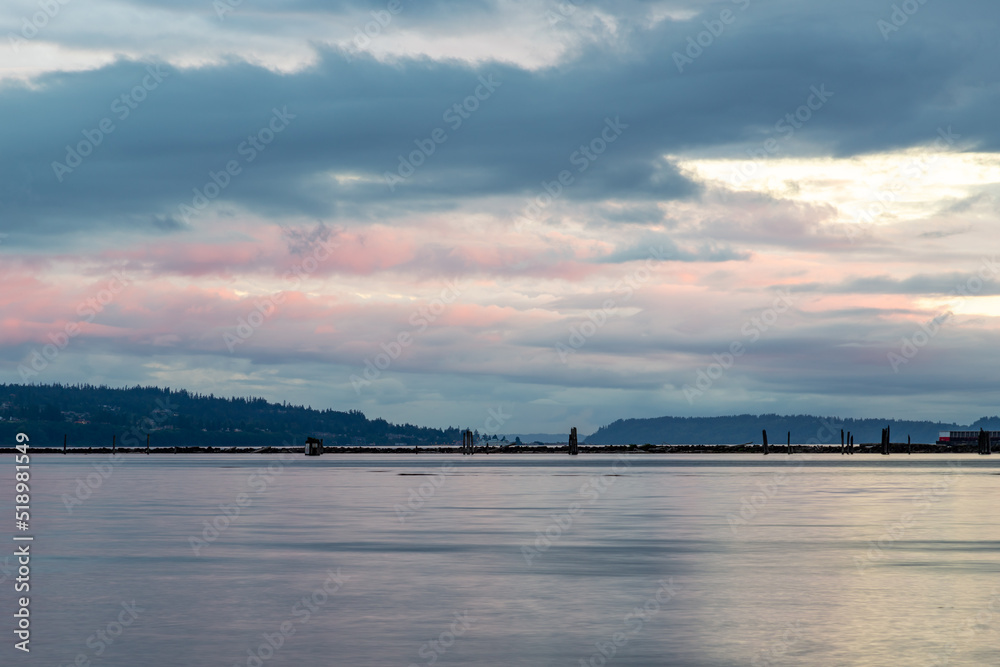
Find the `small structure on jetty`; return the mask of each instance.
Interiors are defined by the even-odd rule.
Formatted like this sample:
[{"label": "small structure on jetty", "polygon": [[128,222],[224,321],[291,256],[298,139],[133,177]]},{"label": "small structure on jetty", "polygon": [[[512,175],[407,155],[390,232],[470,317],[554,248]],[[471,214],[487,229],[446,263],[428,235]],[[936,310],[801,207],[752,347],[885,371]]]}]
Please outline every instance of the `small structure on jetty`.
[{"label": "small structure on jetty", "polygon": [[319,456],[323,454],[323,439],[317,439],[313,437],[307,437],[304,452],[306,456]]}]

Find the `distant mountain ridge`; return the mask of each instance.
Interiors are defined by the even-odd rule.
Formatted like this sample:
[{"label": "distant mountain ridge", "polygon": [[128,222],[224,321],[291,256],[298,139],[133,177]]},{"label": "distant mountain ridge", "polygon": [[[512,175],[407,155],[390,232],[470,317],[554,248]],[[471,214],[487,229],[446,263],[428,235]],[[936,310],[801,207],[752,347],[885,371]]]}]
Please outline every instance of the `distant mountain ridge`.
[{"label": "distant mountain ridge", "polygon": [[[34,385],[0,384],[0,441],[12,442],[16,432],[27,431],[37,446],[59,446],[66,434],[70,446],[108,446],[114,434],[119,445],[127,447],[145,446],[145,433],[151,433],[151,446],[279,446],[283,444],[302,445],[306,436],[324,437],[326,445],[453,445],[461,439],[459,427],[440,429],[407,424],[392,424],[381,418],[368,419],[361,411],[319,410],[251,397],[226,398],[158,387],[117,388],[88,385]],[[879,442],[882,427],[890,426],[893,442],[905,442],[908,434],[915,443],[934,443],[942,430],[1000,430],[1000,417],[984,417],[967,426],[941,422],[873,419],[843,419],[805,415],[742,415],[713,417],[664,417],[640,419],[621,419],[600,428],[581,442],[592,445],[631,444],[722,444],[761,443],[761,429],[767,429],[771,443],[781,445],[790,430],[793,443],[839,444],[840,429],[854,433],[856,443]],[[567,443],[568,434],[528,433],[519,435],[523,442]],[[518,434],[508,435],[511,443]]]},{"label": "distant mountain ridge", "polygon": [[745,414],[729,416],[709,417],[676,417],[670,416],[640,419],[621,419],[602,427],[586,438],[585,443],[593,445],[632,444],[739,444],[749,442],[762,443],[762,430],[767,430],[771,444],[784,444],[790,430],[793,444],[840,444],[840,429],[854,433],[855,443],[880,442],[882,429],[889,425],[893,442],[905,442],[909,435],[914,443],[935,443],[941,430],[1000,430],[1000,417],[984,417],[967,426],[950,423],[885,419],[846,419],[805,415],[783,416],[775,414],[756,415]]}]

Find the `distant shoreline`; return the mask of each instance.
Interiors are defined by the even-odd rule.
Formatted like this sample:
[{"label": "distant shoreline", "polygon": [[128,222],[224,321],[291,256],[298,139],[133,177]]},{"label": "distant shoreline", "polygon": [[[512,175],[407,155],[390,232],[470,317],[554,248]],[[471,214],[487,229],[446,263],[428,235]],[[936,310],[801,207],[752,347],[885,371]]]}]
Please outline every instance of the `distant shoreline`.
[{"label": "distant shoreline", "polygon": [[[627,453],[642,454],[740,454],[763,455],[762,445],[600,445],[594,446],[580,445],[579,454]],[[150,447],[148,454],[271,454],[290,453],[305,456],[303,447],[189,447]],[[366,446],[334,447],[326,446],[323,455],[351,454],[448,454],[461,455],[461,448],[457,446],[434,446],[411,448]],[[975,444],[949,446],[914,444],[910,447],[903,443],[891,443],[890,454],[905,455],[910,451],[914,454],[957,454],[978,453]],[[147,454],[146,447],[119,447],[114,450],[109,447],[69,447],[65,451],[60,447],[32,447],[29,453],[44,454]],[[478,445],[475,450],[475,455],[537,454],[567,454],[567,445],[539,446],[535,445],[485,449]],[[840,454],[840,445],[792,445],[792,454]],[[855,444],[855,454],[881,454],[880,445],[873,443]],[[787,456],[786,446],[769,445],[769,456]],[[13,448],[0,448],[0,453],[20,453]]]}]

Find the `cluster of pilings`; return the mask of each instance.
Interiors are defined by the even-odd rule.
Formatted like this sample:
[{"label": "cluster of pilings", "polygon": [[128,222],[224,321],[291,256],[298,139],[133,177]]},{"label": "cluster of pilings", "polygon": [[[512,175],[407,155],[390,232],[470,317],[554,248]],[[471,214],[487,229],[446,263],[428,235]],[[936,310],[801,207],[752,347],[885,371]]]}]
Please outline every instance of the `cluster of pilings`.
[{"label": "cluster of pilings", "polygon": [[[886,456],[890,455],[891,435],[890,427],[888,426],[882,430],[881,449],[881,454]],[[907,455],[912,454],[912,443],[911,436],[907,435]]]},{"label": "cluster of pilings", "polygon": [[990,433],[981,428],[978,438],[978,451],[979,455],[991,455],[991,449],[992,450]]},{"label": "cluster of pilings", "polygon": [[463,443],[461,449],[462,455],[474,455],[474,436],[472,431],[467,429],[463,434]]},{"label": "cluster of pilings", "polygon": [[[766,430],[762,430],[763,452],[764,456],[769,454],[769,448],[768,439],[767,435]],[[790,430],[787,435],[786,454],[791,454],[792,452],[790,438]]]},{"label": "cluster of pilings", "polygon": [[579,453],[577,431],[577,427],[572,427],[569,437],[568,446],[568,451],[569,455],[578,455]]},{"label": "cluster of pilings", "polygon": [[849,432],[845,433],[843,429],[841,429],[841,436],[840,455],[854,455],[854,440],[853,435]]}]

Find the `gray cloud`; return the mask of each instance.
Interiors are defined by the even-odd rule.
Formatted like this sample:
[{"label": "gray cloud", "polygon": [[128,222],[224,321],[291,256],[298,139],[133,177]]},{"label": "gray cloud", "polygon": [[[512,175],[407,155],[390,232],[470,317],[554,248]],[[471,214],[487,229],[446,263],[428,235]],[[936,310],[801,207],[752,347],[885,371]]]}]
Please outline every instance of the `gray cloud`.
[{"label": "gray cloud", "polygon": [[[619,117],[630,127],[564,195],[570,199],[667,199],[693,196],[699,189],[659,157],[665,153],[755,140],[785,114],[802,104],[812,85],[825,84],[836,94],[799,134],[840,155],[916,145],[934,136],[937,126],[953,125],[967,143],[996,149],[1000,136],[993,118],[997,100],[994,71],[982,66],[997,50],[989,36],[1000,12],[994,4],[965,0],[947,5],[929,4],[888,45],[874,25],[878,12],[859,2],[826,6],[796,3],[753,6],[682,75],[672,65],[672,54],[720,5],[713,5],[692,21],[663,21],[651,30],[631,27],[632,50],[627,56],[595,44],[559,68],[531,72],[493,62],[474,70],[463,64],[416,60],[387,64],[326,50],[315,67],[285,75],[240,63],[175,70],[127,118],[117,121],[111,103],[143,81],[146,63],[122,61],[94,71],[43,75],[33,88],[7,83],[0,91],[0,112],[7,121],[0,132],[0,148],[7,157],[0,171],[4,231],[30,226],[40,234],[130,225],[153,216],[171,216],[229,160],[238,159],[238,145],[267,124],[272,108],[286,108],[297,118],[219,197],[271,217],[292,213],[334,217],[374,202],[386,202],[398,213],[420,206],[448,206],[456,198],[537,192],[542,181],[554,179],[576,149],[597,135],[606,117]],[[411,178],[390,194],[381,177],[440,126],[450,136]],[[117,126],[79,167],[58,183],[50,163],[65,160],[66,145],[81,141],[106,116]],[[502,85],[454,131],[442,118],[447,109],[473,93],[480,75],[494,75]],[[337,183],[326,175],[334,171],[368,175],[374,182]],[[958,33],[984,36],[973,53],[955,46]],[[426,16],[451,17],[453,2],[420,9]],[[494,3],[479,3],[467,10],[484,16],[499,10]],[[939,33],[918,28],[916,23],[939,28]]]}]

